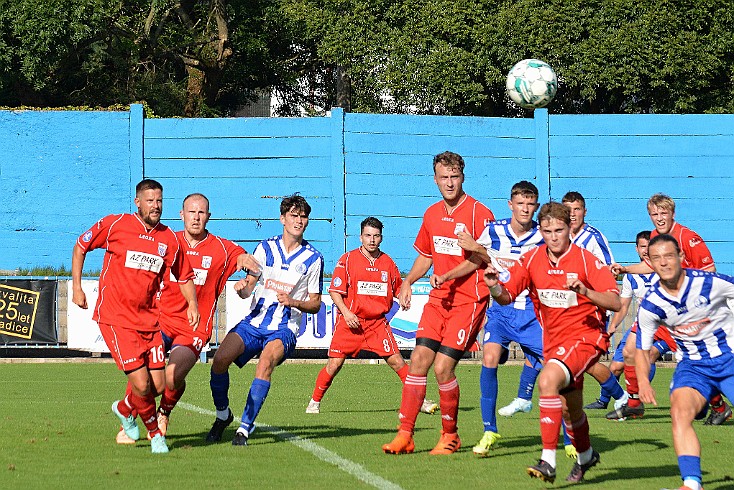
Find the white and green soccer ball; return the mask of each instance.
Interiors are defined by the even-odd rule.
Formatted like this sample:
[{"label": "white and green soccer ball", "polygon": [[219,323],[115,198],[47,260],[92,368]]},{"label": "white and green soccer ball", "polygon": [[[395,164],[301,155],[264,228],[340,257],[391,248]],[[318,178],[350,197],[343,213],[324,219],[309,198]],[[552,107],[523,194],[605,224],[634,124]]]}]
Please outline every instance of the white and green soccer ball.
[{"label": "white and green soccer ball", "polygon": [[507,76],[506,88],[509,98],[522,107],[532,109],[544,107],[552,101],[557,91],[558,83],[556,74],[550,65],[543,61],[535,59],[525,59],[514,65]]}]

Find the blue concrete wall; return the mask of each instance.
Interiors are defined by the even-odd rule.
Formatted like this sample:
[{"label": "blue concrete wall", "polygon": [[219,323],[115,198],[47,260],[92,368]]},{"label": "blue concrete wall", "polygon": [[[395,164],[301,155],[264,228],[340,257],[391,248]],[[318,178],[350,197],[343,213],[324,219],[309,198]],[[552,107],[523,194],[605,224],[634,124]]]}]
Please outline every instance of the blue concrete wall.
[{"label": "blue concrete wall", "polygon": [[[349,114],[337,109],[328,118],[144,119],[141,106],[133,106],[130,112],[30,112],[0,111],[0,127],[5,137],[0,145],[5,157],[0,163],[0,184],[10,210],[0,226],[4,238],[0,269],[69,264],[74,238],[104,214],[131,211],[134,186],[143,176],[160,180],[164,186],[164,223],[180,229],[178,214],[183,197],[194,191],[209,195],[212,209],[211,231],[234,240],[251,250],[257,241],[280,232],[278,204],[282,196],[299,191],[314,207],[306,237],[324,253],[329,270],[343,251],[357,246],[360,220],[374,214],[386,223],[384,248],[406,272],[416,255],[411,246],[426,207],[440,198],[432,178],[432,156],[447,149],[462,154],[467,162],[465,191],[486,203],[498,218],[509,215],[506,202],[511,185],[518,180],[531,180],[540,188],[541,200],[558,199],[569,190],[577,190],[587,197],[588,220],[609,237],[615,255],[622,263],[636,260],[632,242],[637,231],[651,227],[644,203],[653,192],[667,192],[678,202],[677,220],[699,232],[710,246],[720,271],[734,273],[734,242],[730,210],[734,201],[730,188],[734,174],[734,115],[629,115],[549,116],[546,110],[536,110],[534,118],[518,119],[428,116]],[[88,258],[89,269],[100,268],[101,253]]]}]

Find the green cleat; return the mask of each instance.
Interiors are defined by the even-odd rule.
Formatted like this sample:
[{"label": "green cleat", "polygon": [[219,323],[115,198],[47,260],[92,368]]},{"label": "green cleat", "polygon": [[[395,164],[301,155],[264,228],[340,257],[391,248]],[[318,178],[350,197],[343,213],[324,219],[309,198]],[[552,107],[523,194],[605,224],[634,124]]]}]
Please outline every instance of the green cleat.
[{"label": "green cleat", "polygon": [[157,454],[161,454],[168,453],[169,449],[166,443],[165,437],[159,433],[154,436],[151,441],[151,449],[152,453]]},{"label": "green cleat", "polygon": [[139,428],[135,419],[130,415],[126,417],[122,415],[119,411],[117,407],[119,401],[115,401],[112,405],[112,410],[115,415],[119,418],[120,422],[125,433],[128,437],[134,441],[137,441],[140,437],[140,433]]},{"label": "green cleat", "polygon": [[576,460],[578,456],[576,448],[571,444],[569,444],[564,446],[565,453],[567,458]]},{"label": "green cleat", "polygon": [[485,431],[483,437],[477,445],[473,447],[473,453],[478,456],[483,457],[489,457],[489,452],[501,437],[499,434],[491,431]]}]

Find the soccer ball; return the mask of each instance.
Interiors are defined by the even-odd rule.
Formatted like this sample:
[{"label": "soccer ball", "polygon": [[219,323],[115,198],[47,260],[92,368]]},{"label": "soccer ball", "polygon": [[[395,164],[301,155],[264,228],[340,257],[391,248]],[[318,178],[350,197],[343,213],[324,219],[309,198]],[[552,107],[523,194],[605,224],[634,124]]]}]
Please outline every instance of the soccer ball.
[{"label": "soccer ball", "polygon": [[541,60],[533,59],[525,59],[514,65],[507,76],[506,89],[509,96],[513,101],[522,107],[532,109],[544,107],[555,97],[557,90],[557,77],[551,66]]}]

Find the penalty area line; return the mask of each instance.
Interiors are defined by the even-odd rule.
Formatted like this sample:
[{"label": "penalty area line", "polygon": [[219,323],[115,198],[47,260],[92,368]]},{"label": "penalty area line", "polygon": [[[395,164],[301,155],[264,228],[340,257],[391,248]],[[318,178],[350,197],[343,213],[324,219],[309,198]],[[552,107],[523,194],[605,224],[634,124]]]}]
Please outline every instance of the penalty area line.
[{"label": "penalty area line", "polygon": [[[381,490],[402,490],[402,487],[379,476],[369,471],[361,465],[345,458],[332,451],[325,448],[317,444],[310,440],[288,432],[277,427],[265,424],[257,423],[256,425],[257,429],[271,433],[277,437],[296,446],[305,451],[309,452],[319,459],[327,463],[333,464],[341,470],[374,487]],[[209,410],[184,402],[179,402],[177,406],[184,409],[204,415],[212,416],[216,416],[216,412]]]}]

